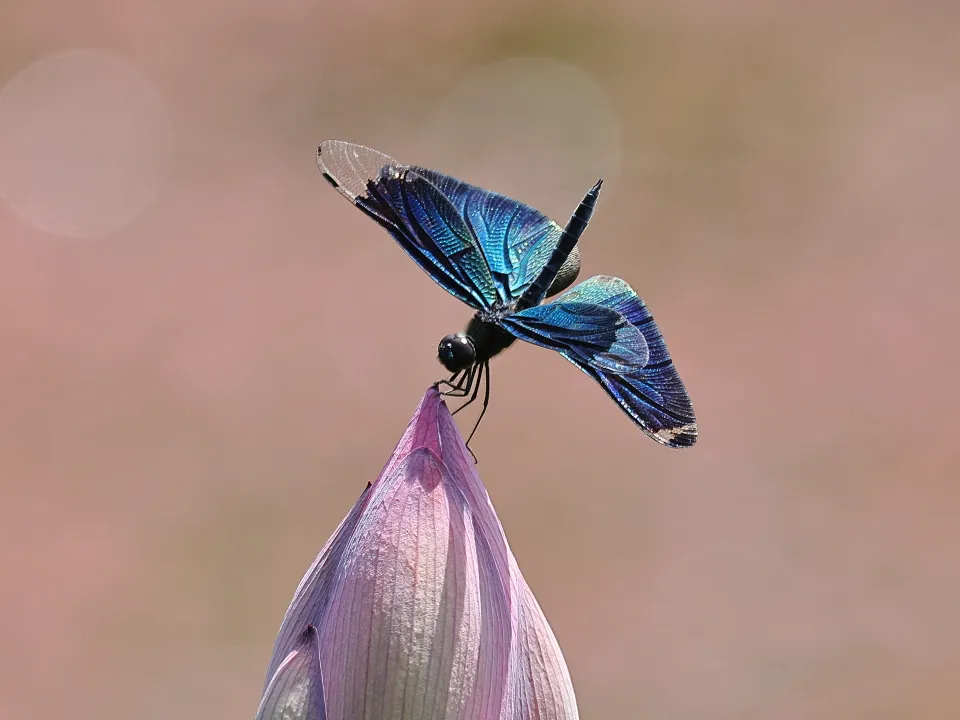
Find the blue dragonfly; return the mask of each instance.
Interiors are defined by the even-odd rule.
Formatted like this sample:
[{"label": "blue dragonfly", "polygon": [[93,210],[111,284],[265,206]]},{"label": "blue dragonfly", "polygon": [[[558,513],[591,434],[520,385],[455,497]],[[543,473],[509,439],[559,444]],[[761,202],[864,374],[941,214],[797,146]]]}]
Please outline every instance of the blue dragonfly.
[{"label": "blue dragonfly", "polygon": [[[439,383],[451,395],[470,398],[458,410],[475,400],[484,380],[484,405],[468,443],[488,407],[490,391],[489,361],[518,339],[556,351],[596,381],[620,407],[649,436],[667,447],[689,447],[697,441],[698,428],[689,396],[675,368],[660,331],[644,302],[623,279],[596,275],[571,288],[581,269],[578,241],[592,215],[603,181],[599,181],[589,190],[564,228],[530,206],[429,169],[401,164],[383,153],[345,141],[327,140],[319,145],[317,159],[324,178],[343,196],[384,228],[433,280],[476,312],[463,332],[445,336],[438,346],[438,359],[452,375]],[[566,290],[550,303],[543,301]]]}]

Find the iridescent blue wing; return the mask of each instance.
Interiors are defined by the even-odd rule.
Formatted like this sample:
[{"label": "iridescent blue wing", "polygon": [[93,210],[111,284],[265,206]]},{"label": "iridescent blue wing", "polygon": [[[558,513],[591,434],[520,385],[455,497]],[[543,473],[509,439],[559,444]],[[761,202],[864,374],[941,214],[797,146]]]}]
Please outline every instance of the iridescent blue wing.
[{"label": "iridescent blue wing", "polygon": [[448,292],[475,309],[489,308],[501,298],[481,245],[465,217],[438,188],[417,169],[402,165],[386,155],[365,147],[340,141],[324,141],[318,148],[318,164],[325,178],[346,198],[386,229],[419,266]]},{"label": "iridescent blue wing", "polygon": [[[507,197],[464,182],[433,170],[415,167],[416,172],[430,181],[450,201],[467,223],[482,248],[496,285],[500,301],[508,305],[517,300],[536,279],[547,264],[560,239],[562,228],[555,222],[536,209]],[[575,247],[568,262],[579,270],[579,252]],[[566,285],[574,280],[575,274]]]},{"label": "iridescent blue wing", "polygon": [[[388,156],[366,147],[340,141],[324,141],[318,149],[318,164],[326,179],[343,195],[387,230],[417,263],[438,283],[462,301],[477,308],[488,307],[496,302],[510,304],[516,301],[544,270],[562,234],[562,228],[537,210],[509,198],[426,168],[402,165]],[[547,294],[552,294],[573,282],[579,270],[579,251],[574,247]]]},{"label": "iridescent blue wing", "polygon": [[624,280],[608,276],[595,276],[581,283],[552,302],[520,311],[503,319],[503,326],[518,338],[557,351],[598,382],[643,431],[660,443],[674,447],[689,447],[697,441],[698,429],[690,399],[672,361],[659,329],[643,302]]}]

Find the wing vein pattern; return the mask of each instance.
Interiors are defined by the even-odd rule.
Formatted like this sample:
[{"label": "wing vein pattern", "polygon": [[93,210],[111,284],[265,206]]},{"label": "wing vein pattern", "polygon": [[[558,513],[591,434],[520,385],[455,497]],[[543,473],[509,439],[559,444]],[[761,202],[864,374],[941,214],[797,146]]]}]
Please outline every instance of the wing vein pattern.
[{"label": "wing vein pattern", "polygon": [[644,303],[626,282],[616,277],[595,275],[549,303],[526,309],[504,318],[503,326],[520,339],[555,350],[600,384],[612,399],[649,435],[660,443],[675,447],[688,447],[696,442],[698,429],[691,402],[667,349],[659,329]]},{"label": "wing vein pattern", "polygon": [[[543,296],[569,286],[579,268],[579,254],[575,244],[561,269],[550,267],[565,230],[533,207],[429,169],[403,165],[383,153],[343,141],[325,141],[319,146],[317,160],[324,177],[345,197],[383,227],[425,272],[443,288],[476,311],[495,310],[493,316],[516,338],[557,351],[597,382],[635,423],[659,443],[682,448],[696,443],[698,430],[693,408],[654,319],[633,289],[619,277],[599,276],[588,279],[548,303],[526,307],[525,293],[530,290],[538,304]],[[600,186],[599,181],[583,200],[571,220],[575,232],[586,226]],[[564,272],[569,261],[572,273]]]},{"label": "wing vein pattern", "polygon": [[546,265],[562,234],[562,228],[537,210],[520,202],[429,169],[403,165],[384,154],[366,147],[340,141],[325,141],[318,149],[318,164],[325,178],[344,196],[387,230],[420,267],[446,290],[465,303],[477,309],[514,303],[534,281]]}]

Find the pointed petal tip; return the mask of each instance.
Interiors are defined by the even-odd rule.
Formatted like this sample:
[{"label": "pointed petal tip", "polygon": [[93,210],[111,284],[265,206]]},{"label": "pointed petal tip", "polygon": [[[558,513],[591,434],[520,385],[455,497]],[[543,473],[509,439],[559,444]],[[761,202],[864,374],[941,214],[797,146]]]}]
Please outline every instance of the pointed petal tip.
[{"label": "pointed petal tip", "polygon": [[422,399],[418,408],[418,415],[421,410],[427,409],[435,415],[439,413],[445,412],[449,413],[443,394],[439,389],[437,382],[427,389]]},{"label": "pointed petal tip", "polygon": [[428,389],[421,403],[421,408],[429,411],[423,415],[428,424],[421,427],[426,431],[425,437],[430,437],[430,443],[425,446],[430,448],[444,464],[457,473],[467,472],[466,468],[474,465],[474,456],[467,447],[456,423],[446,404],[444,396],[435,385]]},{"label": "pointed petal tip", "polygon": [[275,672],[266,689],[255,720],[325,720],[326,716],[322,669],[319,654],[319,635],[315,626],[310,623],[301,634],[296,644]]},{"label": "pointed petal tip", "polygon": [[438,458],[442,456],[441,450],[440,431],[441,425],[453,421],[436,383],[427,389],[409,424],[405,433],[394,453],[394,460],[398,460],[417,449],[425,447],[431,450]]},{"label": "pointed petal tip", "polygon": [[395,477],[395,472],[402,462],[413,453],[421,449],[429,451],[439,463],[447,468],[458,484],[471,474],[472,463],[469,458],[471,457],[457,426],[444,400],[443,395],[435,385],[431,385],[426,391],[420,402],[401,439],[387,464],[374,483],[375,488],[384,478]]},{"label": "pointed petal tip", "polygon": [[323,692],[323,672],[320,667],[320,637],[314,625],[307,625],[297,643],[277,669],[263,694],[256,720],[326,720],[327,715]]}]

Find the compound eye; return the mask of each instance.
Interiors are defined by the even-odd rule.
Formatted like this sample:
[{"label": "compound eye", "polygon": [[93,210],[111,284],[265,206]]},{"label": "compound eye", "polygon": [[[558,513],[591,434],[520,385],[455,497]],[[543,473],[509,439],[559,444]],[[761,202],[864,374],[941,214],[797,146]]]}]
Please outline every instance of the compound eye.
[{"label": "compound eye", "polygon": [[440,343],[438,349],[438,358],[447,370],[451,372],[457,372],[467,368],[474,364],[476,356],[475,349],[472,342],[467,336],[459,335],[447,335]]}]

